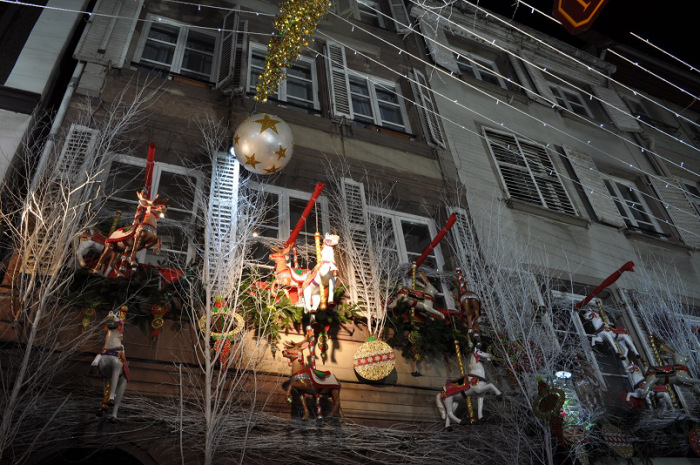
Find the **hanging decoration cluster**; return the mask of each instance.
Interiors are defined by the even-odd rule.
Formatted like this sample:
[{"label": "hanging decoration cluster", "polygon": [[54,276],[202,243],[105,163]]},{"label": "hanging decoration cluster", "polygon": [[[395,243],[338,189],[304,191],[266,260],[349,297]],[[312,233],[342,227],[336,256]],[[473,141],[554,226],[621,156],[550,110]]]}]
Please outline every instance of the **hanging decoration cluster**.
[{"label": "hanging decoration cluster", "polygon": [[302,44],[308,46],[308,37],[314,33],[319,21],[324,17],[331,5],[330,0],[283,0],[280,5],[280,13],[276,16],[274,24],[275,31],[269,43],[264,72],[259,77],[256,89],[256,100],[265,102],[269,96],[275,93],[280,81],[286,77],[285,69],[289,67],[291,63],[299,57]]}]

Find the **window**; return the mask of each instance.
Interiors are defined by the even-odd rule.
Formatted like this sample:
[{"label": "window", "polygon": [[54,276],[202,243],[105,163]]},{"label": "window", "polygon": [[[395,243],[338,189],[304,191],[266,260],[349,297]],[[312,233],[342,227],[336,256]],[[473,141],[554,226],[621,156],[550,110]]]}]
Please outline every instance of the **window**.
[{"label": "window", "polygon": [[616,178],[606,178],[605,183],[608,190],[613,199],[620,214],[628,227],[656,233],[662,232],[654,216],[645,200],[643,195],[632,182]]},{"label": "window", "polygon": [[369,78],[356,75],[349,76],[352,109],[356,120],[405,132],[406,126],[403,105],[397,94],[396,86],[391,83],[376,82]]},{"label": "window", "polygon": [[[251,182],[251,188],[262,191],[264,200],[265,212],[263,221],[257,234],[260,238],[254,254],[255,258],[263,263],[267,263],[269,253],[269,247],[273,241],[269,240],[274,238],[275,242],[286,241],[299,220],[312,194],[304,192],[268,185],[262,186]],[[311,211],[297,239],[297,247],[302,254],[312,258],[311,262],[315,263],[315,248],[314,235],[317,228],[322,235],[330,231],[328,216],[328,205],[326,197],[320,196]]]},{"label": "window", "polygon": [[[287,78],[281,81],[277,91],[272,98],[289,104],[294,107],[310,109],[319,109],[318,92],[315,63],[312,59],[303,56],[292,63],[291,67],[287,69]],[[255,94],[259,76],[264,72],[266,52],[266,46],[250,43],[248,93]]]},{"label": "window", "polygon": [[[388,242],[392,248],[390,254],[398,256],[398,263],[412,263],[420,256],[436,235],[437,231],[434,222],[428,218],[382,209],[368,207],[368,213],[372,219],[385,230],[393,231],[394,240]],[[430,278],[433,285],[442,292],[436,299],[435,308],[453,308],[453,304],[447,287],[435,279]],[[438,245],[428,256],[422,266],[440,272],[443,268],[444,264],[442,256]],[[407,276],[405,284],[410,285],[410,278]]]},{"label": "window", "polygon": [[510,198],[518,200],[557,212],[572,215],[578,215],[562,183],[545,146],[538,143],[520,138],[512,134],[503,133],[485,128],[484,133],[504,185]]},{"label": "window", "polygon": [[471,54],[461,53],[455,53],[458,69],[463,76],[467,76],[475,78],[481,81],[493,84],[505,89],[507,88],[505,81],[501,78],[499,70],[495,62],[491,60]]},{"label": "window", "polygon": [[571,111],[579,115],[591,118],[593,117],[583,98],[580,92],[557,85],[558,84],[548,83],[549,87],[553,94],[556,100],[558,105]]},{"label": "window", "polygon": [[384,16],[381,12],[381,9],[378,2],[373,0],[356,0],[359,14],[359,18],[361,21],[379,28],[385,28]]},{"label": "window", "polygon": [[[168,200],[168,208],[165,218],[158,220],[158,234],[162,241],[162,249],[158,255],[154,254],[149,250],[140,252],[138,261],[156,265],[184,267],[193,255],[194,224],[196,213],[195,192],[201,189],[202,180],[199,174],[183,167],[161,163],[156,163],[153,172],[151,199],[157,195]],[[135,214],[138,202],[135,192],[143,190],[147,160],[128,156],[120,156],[111,162],[105,185],[105,192],[109,195],[102,211],[114,217],[118,210],[122,212],[122,225],[131,224],[132,219],[131,215]]]},{"label": "window", "polygon": [[179,74],[200,80],[212,81],[215,69],[215,53],[217,49],[217,34],[160,17],[151,17],[151,20],[145,23],[140,42],[136,52],[134,61],[141,64],[165,70],[175,74]]}]

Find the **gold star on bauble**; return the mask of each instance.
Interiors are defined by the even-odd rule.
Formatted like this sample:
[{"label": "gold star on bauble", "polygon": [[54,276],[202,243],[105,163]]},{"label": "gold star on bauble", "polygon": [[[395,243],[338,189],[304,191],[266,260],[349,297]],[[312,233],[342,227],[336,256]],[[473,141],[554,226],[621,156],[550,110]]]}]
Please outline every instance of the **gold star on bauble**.
[{"label": "gold star on bauble", "polygon": [[251,167],[255,169],[255,165],[261,163],[261,162],[256,160],[255,157],[256,156],[254,152],[250,157],[246,155],[245,154],[246,161],[245,165],[250,165]]},{"label": "gold star on bauble", "polygon": [[261,125],[260,133],[262,133],[268,128],[272,130],[278,134],[277,127],[276,129],[276,125],[282,121],[273,119],[267,114],[264,114],[264,118],[252,121]]},{"label": "gold star on bauble", "polygon": [[274,152],[278,157],[278,160],[282,158],[286,158],[286,148],[285,148],[280,145],[278,150]]},{"label": "gold star on bauble", "polygon": [[281,169],[277,167],[274,166],[274,165],[270,168],[268,168],[264,170],[266,173],[271,174],[278,172]]},{"label": "gold star on bauble", "polygon": [[240,137],[237,133],[234,137],[234,145],[238,145],[240,138]]}]

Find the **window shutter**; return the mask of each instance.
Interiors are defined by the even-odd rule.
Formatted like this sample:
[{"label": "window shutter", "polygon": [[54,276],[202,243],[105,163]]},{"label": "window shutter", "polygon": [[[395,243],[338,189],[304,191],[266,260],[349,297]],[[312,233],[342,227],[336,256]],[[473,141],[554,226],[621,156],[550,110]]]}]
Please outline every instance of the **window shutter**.
[{"label": "window shutter", "polygon": [[349,78],[347,74],[347,65],[344,47],[334,42],[328,41],[325,46],[326,60],[331,98],[333,116],[340,117],[344,116],[352,119],[353,115],[351,106]]},{"label": "window shutter", "polygon": [[700,248],[700,219],[695,211],[694,207],[690,201],[685,190],[677,180],[673,178],[663,178],[659,179],[652,177],[652,183],[663,203],[667,204],[666,211],[673,221],[679,234],[684,242],[689,246],[696,248]]},{"label": "window shutter", "polygon": [[122,68],[141,10],[144,0],[98,0],[77,46],[73,57],[78,60],[110,66],[116,68]]},{"label": "window shutter", "polygon": [[56,169],[65,179],[71,180],[75,180],[83,175],[97,160],[95,149],[99,135],[99,131],[82,125],[71,124],[66,139],[59,157]]},{"label": "window shutter", "polygon": [[222,293],[226,290],[221,288],[227,272],[231,252],[236,246],[236,227],[240,165],[234,157],[225,152],[220,152],[215,154],[212,166],[212,172],[210,186],[209,211],[207,230],[208,266],[207,274],[214,288],[218,292]]},{"label": "window shutter", "polygon": [[411,32],[410,22],[411,23],[405,4],[403,0],[390,0],[389,3],[390,8],[394,22],[394,25],[396,32],[401,33]]},{"label": "window shutter", "polygon": [[475,245],[475,241],[469,221],[469,218],[466,210],[462,208],[453,206],[446,207],[448,214],[456,213],[456,220],[454,225],[450,232],[454,239],[453,243],[456,249],[455,251],[458,255],[458,264],[467,275],[467,280],[473,283],[476,270],[476,257],[473,256],[477,251]]},{"label": "window shutter", "polygon": [[597,169],[591,157],[584,153],[565,147],[565,151],[580,183],[582,188],[591,204],[599,221],[617,227],[625,227],[625,223],[618,210],[613,199],[610,196],[601,174]]},{"label": "window shutter", "polygon": [[459,70],[456,59],[449,46],[444,30],[434,21],[428,19],[427,13],[419,18],[420,29],[425,38],[427,48],[435,64],[442,66],[452,73],[459,74]]},{"label": "window shutter", "polygon": [[[344,177],[341,181],[342,194],[345,204],[346,219],[349,223],[351,231],[350,239],[357,252],[362,256],[369,257],[371,240],[368,221],[368,217],[364,187],[362,183]],[[376,287],[372,286],[373,280],[372,270],[368,266],[358,267],[349,264],[348,269],[351,300],[371,310],[376,310],[380,302]],[[363,261],[370,264],[369,259]]]},{"label": "window shutter", "polygon": [[413,69],[413,78],[411,82],[412,89],[416,99],[416,108],[418,111],[423,131],[433,143],[443,148],[446,148],[446,140],[433,96],[425,77],[420,71]]},{"label": "window shutter", "polygon": [[240,29],[244,22],[240,21],[239,12],[239,6],[228,12],[224,18],[220,40],[219,59],[219,65],[216,82],[216,88],[219,89],[230,84],[232,89],[236,89],[236,82],[240,87],[241,64],[242,56],[240,42],[244,40],[244,35]]},{"label": "window shutter", "polygon": [[540,97],[544,99],[546,104],[551,105],[557,102],[545,77],[538,67],[525,63],[524,64],[525,68],[531,78],[536,90]]},{"label": "window shutter", "polygon": [[514,56],[509,54],[508,57],[517,77],[519,82],[524,90],[527,97],[533,100],[537,99],[537,94],[533,91],[530,80],[528,77],[524,67],[526,65],[519,59]]},{"label": "window shutter", "polygon": [[596,96],[600,99],[605,110],[610,117],[616,128],[622,131],[635,132],[642,132],[641,126],[635,118],[631,116],[631,112],[615,89],[599,86],[592,86],[592,89]]},{"label": "window shutter", "polygon": [[530,172],[534,179],[544,206],[549,209],[573,215],[578,215],[574,207],[562,182],[546,147],[537,143],[519,140],[521,150],[524,155],[529,168]]}]

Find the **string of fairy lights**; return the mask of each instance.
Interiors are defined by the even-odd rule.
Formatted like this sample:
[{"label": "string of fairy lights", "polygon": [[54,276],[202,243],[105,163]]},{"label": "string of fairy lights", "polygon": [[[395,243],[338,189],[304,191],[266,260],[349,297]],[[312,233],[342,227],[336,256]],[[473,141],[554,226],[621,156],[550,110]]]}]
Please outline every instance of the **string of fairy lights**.
[{"label": "string of fairy lights", "polygon": [[692,72],[700,73],[700,70],[692,65],[680,59],[674,55],[669,53],[665,50],[657,46],[647,39],[645,39],[633,32],[629,34],[646,44],[650,46],[660,52],[664,54],[675,61],[686,67]]},{"label": "string of fairy lights", "polygon": [[[402,49],[399,49],[399,53],[404,53],[412,58],[422,62],[427,66],[432,67],[438,72],[457,80],[474,90],[490,97],[492,97],[489,93],[477,87],[459,79],[458,77],[439,68],[409,53]],[[433,93],[483,118],[484,118],[501,127],[505,127],[504,123],[496,121],[481,113],[477,112],[473,109],[461,104],[450,97],[432,90]],[[421,86],[421,84],[394,70],[382,63],[346,44],[343,44],[355,53],[360,54],[368,60],[372,61],[393,73],[410,80],[415,85]],[[590,141],[585,141],[576,138],[565,131],[562,131],[542,120],[536,119],[537,122],[555,130],[581,143],[590,145]],[[640,168],[632,165],[629,166],[662,182],[670,188],[680,189],[680,187],[670,185],[664,180],[656,175],[646,172]],[[528,117],[535,118],[529,114],[518,109],[499,99],[495,99],[496,104],[503,104],[507,105],[515,111],[521,112]],[[356,29],[372,34],[361,26],[352,23],[344,18],[339,18],[345,21],[351,26],[352,30]],[[455,124],[462,130],[466,130],[482,138],[486,137],[469,130],[465,126],[456,123],[450,120],[450,123]],[[621,163],[628,164],[613,155],[599,149],[596,149]],[[642,191],[634,190],[639,194],[652,199],[656,198]],[[387,41],[377,37],[378,40],[382,40],[385,45],[396,47],[396,46]],[[577,184],[579,182],[559,173],[561,177],[568,179]],[[598,193],[614,200],[615,200],[609,193]],[[405,100],[409,101],[415,105],[422,106],[418,103],[401,96]],[[658,220],[667,223],[670,223],[662,218],[654,217]],[[666,208],[673,208],[678,209],[675,206],[666,204]],[[438,117],[445,120],[444,116],[433,113]],[[686,215],[688,211],[677,209]],[[336,38],[325,36],[337,42]],[[527,136],[514,131],[523,137]],[[647,150],[638,146],[641,151]],[[644,211],[645,215],[651,213]],[[427,92],[431,90],[426,87]],[[616,136],[618,134],[610,133]],[[690,233],[697,235],[695,232]],[[642,212],[641,210],[635,209],[636,210]]]},{"label": "string of fairy lights", "polygon": [[[54,7],[45,5],[43,6],[31,4],[19,1],[4,0],[0,0],[0,2],[5,3],[50,9],[74,13],[94,14],[107,17],[118,18],[123,18],[116,15],[109,15],[89,12],[78,10]],[[485,92],[475,86],[471,85],[463,80],[446,72],[440,68],[417,57],[411,56],[421,62],[426,66],[438,72],[448,75],[453,78],[477,91],[485,93]],[[230,11],[230,8],[220,7],[212,5],[204,5],[200,3],[195,3],[176,0],[165,0],[163,1],[197,7],[199,12],[202,8],[211,8]],[[484,136],[472,130],[468,129],[463,125],[454,121],[450,120],[435,112],[434,115],[440,119],[458,127],[462,130],[465,130],[479,137],[484,138]],[[482,117],[485,117],[474,110],[444,95],[435,92],[426,87],[426,91],[430,91],[449,101],[453,101],[454,103],[467,110]],[[540,121],[543,125],[555,130],[570,137],[579,142],[590,144],[590,141],[583,141],[574,137],[567,132],[559,129],[544,121]],[[376,39],[381,40],[381,38],[360,26],[356,25],[342,17],[338,17],[351,25],[352,31],[357,27]],[[683,163],[678,164],[670,160],[667,160],[658,154],[655,154],[669,163],[673,164],[697,176],[697,174],[687,168],[683,167]],[[408,77],[388,68],[386,65],[375,60],[368,56],[364,55],[366,58],[371,60],[397,74],[400,76],[408,79]],[[430,109],[424,107],[419,103],[400,95],[398,96],[418,107],[422,107],[426,111],[430,112]],[[194,26],[190,25],[190,27],[205,29],[206,30],[222,32],[223,28],[218,28],[198,26]],[[630,167],[637,170],[650,177],[656,177],[656,175],[645,171],[641,168],[630,165]],[[273,16],[268,14],[260,12],[245,11],[241,11],[241,13],[248,13],[258,16],[262,15],[267,16]],[[262,36],[270,36],[270,33],[259,33],[244,31],[248,34]],[[426,40],[433,40],[416,30],[415,28],[411,27],[411,30],[415,33],[421,35]],[[658,200],[643,191],[636,190],[637,194]],[[578,181],[559,173],[560,177],[564,177],[570,181],[580,185]],[[618,161],[623,162],[613,155],[597,149],[597,150]],[[642,151],[647,150],[634,142],[627,140],[627,142],[638,147]],[[668,221],[654,216],[655,220],[668,224],[672,224]],[[363,53],[345,44],[343,45],[356,53]],[[562,54],[566,57],[575,61],[578,61],[574,58],[560,51],[557,52]],[[387,17],[392,21],[396,20],[392,18],[380,11],[376,11],[377,13]],[[504,100],[496,99],[496,104],[508,104]],[[409,0],[413,3],[424,8],[425,4],[418,3],[414,0]],[[325,59],[326,57],[314,50],[312,50],[318,58],[319,56]],[[599,193],[614,200],[616,200],[613,197],[606,193]],[[302,30],[308,38],[310,29]],[[398,47],[398,53],[409,53],[404,50]],[[679,189],[678,186],[667,184],[667,187]],[[678,208],[672,205],[665,204],[665,208]],[[447,21],[451,21],[448,17],[441,16],[442,20]],[[514,83],[513,80],[508,79],[509,82],[523,88],[518,83]],[[490,119],[494,123],[504,127],[505,125]],[[693,231],[685,231],[691,234],[699,235]],[[609,103],[599,99],[601,103],[610,105]],[[645,210],[644,213],[648,215],[652,213]],[[139,19],[139,21],[150,21],[152,20]],[[420,86],[420,83],[413,81],[413,83]],[[336,38],[328,37],[331,39],[337,42]],[[571,114],[577,118],[581,115]],[[513,27],[514,26],[506,22],[509,27]],[[522,33],[527,35],[526,31],[519,31]],[[687,210],[679,210],[687,214]],[[614,82],[609,76],[604,76]],[[607,128],[601,127],[603,129],[610,132]],[[273,81],[270,80],[270,85],[273,85]],[[303,44],[308,46],[308,41]],[[518,56],[516,57],[522,60],[523,58]],[[531,38],[537,40],[536,36]],[[480,66],[479,62],[474,64]],[[502,78],[509,78],[506,76],[502,76]],[[489,14],[489,13],[484,10],[485,14]],[[132,20],[134,18],[124,18]],[[389,43],[393,47],[397,47],[394,45]],[[524,2],[518,2],[526,5]],[[327,5],[323,8],[327,9]],[[407,27],[411,25],[403,25]],[[239,33],[243,31],[235,31]],[[674,111],[673,115],[677,115]],[[672,112],[672,110],[668,109],[667,110]],[[498,18],[493,15],[490,16]],[[661,180],[658,176],[657,179]],[[527,137],[521,134],[523,137]]]}]

